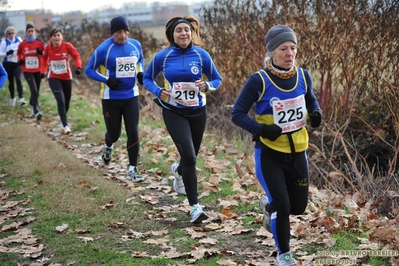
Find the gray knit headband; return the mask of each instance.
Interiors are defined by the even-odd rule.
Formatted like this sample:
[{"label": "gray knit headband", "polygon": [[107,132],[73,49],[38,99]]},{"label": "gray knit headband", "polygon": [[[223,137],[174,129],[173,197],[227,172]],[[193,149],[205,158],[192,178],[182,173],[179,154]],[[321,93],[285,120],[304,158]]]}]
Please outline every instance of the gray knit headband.
[{"label": "gray knit headband", "polygon": [[266,47],[267,52],[273,52],[278,46],[287,41],[291,41],[297,45],[297,41],[296,36],[293,30],[287,26],[283,25],[276,25],[269,30],[265,37]]}]

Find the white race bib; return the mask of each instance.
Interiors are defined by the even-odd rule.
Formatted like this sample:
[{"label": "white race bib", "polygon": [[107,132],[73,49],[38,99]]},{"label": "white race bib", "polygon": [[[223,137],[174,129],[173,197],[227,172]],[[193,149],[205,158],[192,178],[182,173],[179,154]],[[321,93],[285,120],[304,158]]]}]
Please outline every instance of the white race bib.
[{"label": "white race bib", "polygon": [[65,59],[61,60],[55,60],[51,61],[51,71],[56,74],[63,74],[67,73],[67,63]]},{"label": "white race bib", "polygon": [[17,53],[15,52],[12,54],[7,56],[7,60],[8,62],[12,62],[17,63],[18,61]]},{"label": "white race bib", "polygon": [[27,56],[25,59],[25,67],[28,69],[38,69],[39,67],[39,58],[36,56]]},{"label": "white race bib", "polygon": [[306,125],[306,104],[305,99],[303,94],[295,98],[283,100],[276,100],[272,102],[273,113],[274,123],[282,128],[282,132],[285,133],[294,131],[298,130]]},{"label": "white race bib", "polygon": [[17,54],[19,43],[17,42],[13,42],[9,45],[10,49],[8,50],[12,50],[15,52],[12,54],[7,56],[7,60],[8,62],[12,62],[16,63],[18,62],[18,58]]},{"label": "white race bib", "polygon": [[199,106],[199,97],[198,97],[200,92],[199,88],[195,85],[195,82],[174,82],[170,94],[169,102],[172,103],[177,103],[186,106],[190,107]]},{"label": "white race bib", "polygon": [[116,58],[116,68],[115,72],[116,78],[126,78],[135,77],[136,69],[137,57],[131,57],[133,56],[129,57],[120,57]]}]

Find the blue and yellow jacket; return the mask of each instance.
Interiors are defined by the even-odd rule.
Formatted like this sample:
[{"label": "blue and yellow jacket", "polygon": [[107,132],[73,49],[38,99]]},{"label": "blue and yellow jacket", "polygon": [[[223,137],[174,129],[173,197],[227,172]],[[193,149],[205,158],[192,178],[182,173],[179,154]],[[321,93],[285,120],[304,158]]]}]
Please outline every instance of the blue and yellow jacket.
[{"label": "blue and yellow jacket", "polygon": [[[92,55],[85,69],[85,74],[92,79],[101,82],[101,88],[100,93],[101,99],[128,99],[139,95],[139,90],[137,84],[137,73],[144,72],[145,62],[140,42],[129,37],[125,44],[116,44],[111,36],[98,46]],[[109,77],[118,79],[121,83],[117,90],[110,90],[106,84]]]},{"label": "blue and yellow jacket", "polygon": [[[275,99],[284,100],[289,99],[293,99],[303,94],[305,101],[307,111],[306,115],[311,112],[320,108],[319,104],[313,92],[312,85],[312,81],[310,75],[306,69],[298,68],[296,73],[290,79],[282,79],[275,76],[266,68],[251,75],[242,90],[234,105],[232,113],[232,121],[239,126],[253,134],[254,140],[261,140],[257,145],[265,145],[274,150],[285,153],[292,153],[292,148],[289,142],[288,134],[283,134],[274,141],[269,140],[261,137],[263,125],[261,124],[266,124],[270,125],[274,123],[273,111],[272,104]],[[309,138],[306,128],[304,127],[290,133],[294,143],[295,152],[300,152],[305,151],[308,147]],[[248,114],[251,108],[255,103],[255,117],[251,118]]]}]

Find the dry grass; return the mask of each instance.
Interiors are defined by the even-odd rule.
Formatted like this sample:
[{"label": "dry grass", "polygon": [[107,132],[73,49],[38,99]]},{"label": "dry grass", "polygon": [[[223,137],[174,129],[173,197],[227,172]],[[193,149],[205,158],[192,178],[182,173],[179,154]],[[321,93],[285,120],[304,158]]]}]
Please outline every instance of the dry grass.
[{"label": "dry grass", "polygon": [[163,25],[159,25],[161,26],[144,26],[142,27],[143,31],[149,34],[151,34],[157,39],[162,42],[167,42],[167,40],[165,36],[165,26]]},{"label": "dry grass", "polygon": [[0,146],[3,155],[11,156],[14,154],[16,159],[5,167],[7,172],[27,180],[37,177],[39,186],[43,186],[49,189],[47,194],[48,200],[54,203],[50,208],[56,209],[72,209],[76,212],[86,213],[99,207],[97,203],[88,197],[88,186],[95,188],[99,191],[106,190],[110,201],[124,201],[125,188],[101,177],[102,175],[101,171],[89,167],[74,156],[71,152],[52,141],[44,134],[31,125],[19,124],[1,128],[1,132],[0,136],[1,142]]}]

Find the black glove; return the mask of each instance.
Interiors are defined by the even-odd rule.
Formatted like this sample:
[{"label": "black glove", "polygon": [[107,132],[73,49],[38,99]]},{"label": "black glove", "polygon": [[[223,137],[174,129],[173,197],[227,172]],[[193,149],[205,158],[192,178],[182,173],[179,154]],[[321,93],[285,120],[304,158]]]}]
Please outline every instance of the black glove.
[{"label": "black glove", "polygon": [[26,61],[22,59],[21,58],[18,62],[19,65],[23,65],[25,62]]},{"label": "black glove", "polygon": [[139,83],[139,84],[143,85],[143,77],[144,73],[143,72],[139,72],[138,74],[137,72],[137,79]]},{"label": "black glove", "polygon": [[322,119],[322,113],[320,109],[316,109],[318,110],[314,110],[312,113],[311,112],[309,116],[311,121],[311,127],[316,128],[320,126]]},{"label": "black glove", "polygon": [[39,49],[41,48],[36,48],[36,53],[40,55],[43,55],[43,50]]},{"label": "black glove", "polygon": [[10,49],[12,50],[7,51],[6,54],[7,56],[13,54],[14,52],[14,50]]},{"label": "black glove", "polygon": [[80,68],[76,68],[78,69],[74,69],[76,70],[74,71],[76,75],[80,75],[81,73],[81,69]]},{"label": "black glove", "polygon": [[262,133],[262,137],[265,138],[270,139],[268,140],[275,141],[282,133],[282,128],[275,124],[269,125],[263,124]]},{"label": "black glove", "polygon": [[117,90],[121,81],[116,79],[117,78],[108,78],[107,85],[111,90]]},{"label": "black glove", "polygon": [[43,73],[41,74],[40,75],[41,79],[45,78],[47,76]]}]

